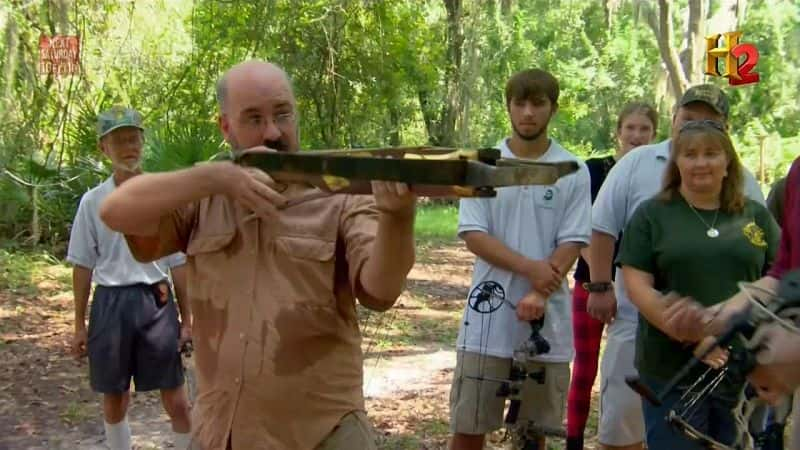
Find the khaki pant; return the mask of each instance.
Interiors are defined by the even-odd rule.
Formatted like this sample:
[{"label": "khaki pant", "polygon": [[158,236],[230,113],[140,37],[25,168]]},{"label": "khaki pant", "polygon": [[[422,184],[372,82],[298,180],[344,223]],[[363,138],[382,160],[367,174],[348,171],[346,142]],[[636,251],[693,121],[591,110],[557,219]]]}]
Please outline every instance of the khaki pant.
[{"label": "khaki pant", "polygon": [[[503,425],[503,415],[506,398],[497,396],[500,383],[488,380],[477,380],[472,377],[485,377],[499,379],[508,379],[512,359],[459,351],[450,394],[451,432],[462,434],[484,434],[500,429]],[[541,384],[531,379],[525,380],[521,393],[521,406],[517,420],[518,425],[530,421],[537,425],[551,429],[562,429],[566,404],[566,398],[570,380],[570,369],[568,363],[547,363],[529,362],[526,369],[530,372],[545,371],[545,383]]]},{"label": "khaki pant", "polygon": [[[377,450],[374,433],[367,417],[363,411],[355,411],[345,415],[331,432],[315,450]],[[190,447],[193,450],[199,450],[199,446],[195,445]],[[230,439],[227,446],[228,450],[232,450]]]},{"label": "khaki pant", "polygon": [[344,416],[339,423],[317,448],[316,450],[377,450],[374,433],[367,417],[363,411],[354,411]]}]

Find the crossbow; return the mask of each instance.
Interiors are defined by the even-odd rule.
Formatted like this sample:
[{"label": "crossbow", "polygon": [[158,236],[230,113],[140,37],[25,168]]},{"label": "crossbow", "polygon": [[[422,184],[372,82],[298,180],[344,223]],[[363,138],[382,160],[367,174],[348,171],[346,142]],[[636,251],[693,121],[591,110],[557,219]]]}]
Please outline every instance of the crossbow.
[{"label": "crossbow", "polygon": [[[513,352],[508,378],[499,378],[467,375],[466,378],[483,381],[498,383],[497,397],[509,398],[509,406],[504,419],[508,438],[513,440],[515,448],[522,450],[539,450],[538,439],[541,436],[567,437],[564,431],[528,421],[520,424],[518,417],[522,402],[522,391],[524,383],[529,379],[543,385],[546,380],[546,369],[528,370],[528,362],[539,355],[550,353],[550,344],[540,333],[544,321],[544,317],[529,322],[531,333],[527,340],[522,342]],[[468,301],[469,310],[482,314],[490,314],[504,305],[516,311],[516,306],[505,298],[505,293],[501,285],[493,281],[486,281],[481,283],[471,291]]]},{"label": "crossbow", "polygon": [[576,161],[541,162],[501,157],[501,151],[493,148],[463,149],[439,147],[399,147],[392,148],[323,150],[294,152],[274,152],[246,150],[232,154],[231,159],[237,164],[264,170],[278,183],[304,183],[316,187],[318,191],[290,201],[285,207],[312,199],[335,194],[371,194],[371,181],[390,181],[407,183],[417,195],[429,197],[495,197],[495,188],[525,185],[553,185],[559,178],[577,171],[579,167]]},{"label": "crossbow", "polygon": [[[749,283],[739,283],[739,287],[747,296],[749,302],[747,308],[733,316],[724,332],[715,338],[715,342],[700,354],[691,358],[668,382],[659,392],[655,392],[637,377],[628,377],[626,381],[628,385],[653,405],[661,406],[667,396],[677,391],[682,391],[680,398],[671,408],[665,418],[670,424],[691,439],[709,449],[742,450],[752,448],[749,435],[743,432],[738,441],[732,444],[724,444],[691,425],[692,418],[698,411],[701,405],[712,395],[726,377],[735,382],[745,382],[747,375],[756,368],[756,354],[761,350],[761,346],[749,344],[758,328],[776,322],[795,332],[800,333],[797,322],[800,317],[800,269],[784,274],[779,286],[778,293],[774,294]],[[680,388],[687,378],[716,347],[727,349],[729,354],[726,364],[720,369],[707,368],[699,378],[689,383],[688,388]],[[747,344],[743,346],[732,346],[735,339],[740,339]]]}]

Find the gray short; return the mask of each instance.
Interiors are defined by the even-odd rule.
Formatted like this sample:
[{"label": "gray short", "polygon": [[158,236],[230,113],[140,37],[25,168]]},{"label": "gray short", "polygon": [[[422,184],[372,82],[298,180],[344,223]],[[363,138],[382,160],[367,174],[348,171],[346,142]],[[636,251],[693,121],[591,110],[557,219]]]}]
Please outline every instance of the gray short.
[{"label": "gray short", "polygon": [[642,398],[626,384],[625,377],[638,374],[634,362],[636,344],[637,322],[617,319],[607,329],[607,337],[601,363],[601,377],[600,416],[598,426],[598,439],[601,444],[608,446],[627,446],[643,442],[645,437],[645,431]]},{"label": "gray short", "polygon": [[178,348],[180,333],[176,306],[170,289],[165,302],[161,301],[157,285],[138,284],[129,286],[117,287],[96,286],[91,306],[88,331],[88,351],[91,387],[94,391],[102,393],[123,393],[129,390],[132,376],[137,391],[163,390],[173,389],[182,385],[184,381],[182,362]]}]

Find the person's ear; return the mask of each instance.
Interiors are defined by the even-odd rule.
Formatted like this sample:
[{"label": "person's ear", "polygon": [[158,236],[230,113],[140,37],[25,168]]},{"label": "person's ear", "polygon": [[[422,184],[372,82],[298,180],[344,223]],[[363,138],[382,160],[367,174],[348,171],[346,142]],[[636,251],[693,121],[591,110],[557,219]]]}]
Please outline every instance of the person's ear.
[{"label": "person's ear", "polygon": [[230,142],[229,138],[230,132],[230,122],[228,116],[224,113],[220,113],[218,117],[218,126],[226,141]]}]

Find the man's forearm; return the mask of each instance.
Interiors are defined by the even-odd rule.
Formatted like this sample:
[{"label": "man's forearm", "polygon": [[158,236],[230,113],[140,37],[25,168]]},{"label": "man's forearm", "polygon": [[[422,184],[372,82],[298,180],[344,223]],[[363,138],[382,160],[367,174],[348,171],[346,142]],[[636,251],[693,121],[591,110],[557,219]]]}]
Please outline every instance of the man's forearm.
[{"label": "man's forearm", "polygon": [[591,265],[591,261],[590,248],[591,247],[587,246],[580,249],[580,255],[586,263],[587,265]]},{"label": "man's forearm", "polygon": [[[706,327],[708,333],[716,335],[722,333],[727,327],[727,321],[731,316],[730,311],[742,311],[746,306],[748,302],[748,294],[743,291],[739,292],[724,302],[718,305],[719,311]],[[753,290],[748,291],[753,297],[767,303],[773,299],[773,296],[764,295],[763,290],[774,293],[777,293],[780,281],[772,276],[765,276],[751,284],[756,288],[760,288],[761,290]],[[722,309],[726,310],[726,313],[721,313]]]},{"label": "man's forearm", "polygon": [[589,265],[591,281],[597,282],[608,281],[612,281],[613,267],[613,260],[616,240],[614,236],[599,231],[593,230],[589,249],[590,259],[591,263]]},{"label": "man's forearm", "polygon": [[180,321],[183,326],[191,325],[192,321],[192,316],[190,303],[187,297],[187,274],[185,266],[181,266],[171,268],[171,272],[175,291],[176,299],[180,315]]},{"label": "man's forearm", "polygon": [[173,172],[145,174],[131,178],[110,194],[100,206],[100,216],[109,228],[127,235],[142,236],[156,236],[161,218],[172,211],[194,201],[204,198],[221,191],[220,171],[225,169],[222,165],[231,163],[224,162],[203,164],[198,166]]},{"label": "man's forearm", "polygon": [[414,214],[402,217],[381,213],[378,219],[378,227],[371,253],[360,274],[360,283],[365,295],[360,298],[363,305],[379,310],[388,309],[397,299],[404,289],[407,276],[415,262],[414,229]]},{"label": "man's forearm", "polygon": [[526,276],[526,272],[525,267],[529,259],[506,246],[503,242],[487,233],[478,231],[469,231],[464,236],[464,240],[468,249],[474,254],[487,262],[493,266],[519,275]]},{"label": "man's forearm", "polygon": [[74,266],[72,277],[74,302],[75,306],[74,325],[76,329],[81,329],[86,327],[86,310],[91,289],[92,271],[93,270],[79,266]]},{"label": "man's forearm", "polygon": [[549,259],[552,264],[559,269],[559,273],[566,275],[575,263],[584,245],[580,243],[572,242],[565,242],[560,245],[554,250]]}]

